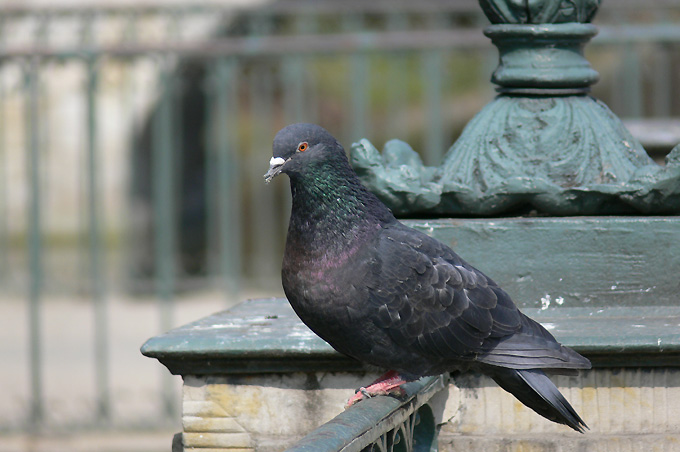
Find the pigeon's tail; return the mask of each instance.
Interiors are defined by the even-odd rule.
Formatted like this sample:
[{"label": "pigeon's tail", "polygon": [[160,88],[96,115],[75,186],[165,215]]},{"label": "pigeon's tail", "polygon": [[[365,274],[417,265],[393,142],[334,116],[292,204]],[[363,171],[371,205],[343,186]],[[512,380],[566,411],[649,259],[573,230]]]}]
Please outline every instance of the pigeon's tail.
[{"label": "pigeon's tail", "polygon": [[497,384],[512,394],[525,405],[549,420],[566,425],[581,433],[585,431],[588,427],[573,408],[543,371],[539,369],[527,369],[521,370],[506,368],[496,368],[492,375]]}]

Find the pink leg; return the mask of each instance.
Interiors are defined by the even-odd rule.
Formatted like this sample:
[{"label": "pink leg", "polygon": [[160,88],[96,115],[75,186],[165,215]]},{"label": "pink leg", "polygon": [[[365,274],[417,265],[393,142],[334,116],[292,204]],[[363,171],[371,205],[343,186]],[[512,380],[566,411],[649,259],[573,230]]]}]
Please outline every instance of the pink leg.
[{"label": "pink leg", "polygon": [[367,387],[363,387],[358,389],[355,395],[348,400],[346,407],[349,407],[361,400],[365,398],[369,398],[378,395],[386,395],[390,393],[397,393],[402,394],[403,390],[400,386],[408,381],[403,379],[396,371],[389,371],[381,376]]}]

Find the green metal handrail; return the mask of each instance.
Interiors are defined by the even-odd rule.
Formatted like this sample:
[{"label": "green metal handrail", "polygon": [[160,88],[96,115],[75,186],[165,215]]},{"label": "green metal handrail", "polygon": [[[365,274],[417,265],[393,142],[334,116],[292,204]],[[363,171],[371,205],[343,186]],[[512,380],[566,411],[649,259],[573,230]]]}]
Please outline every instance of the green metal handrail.
[{"label": "green metal handrail", "polygon": [[448,375],[440,375],[421,379],[401,386],[406,394],[401,400],[393,397],[383,396],[368,399],[358,403],[307,435],[285,452],[348,452],[377,451],[386,452],[395,450],[397,444],[403,452],[433,452],[438,450],[437,441],[438,427],[432,407],[428,404],[436,395],[446,391],[448,383]]}]

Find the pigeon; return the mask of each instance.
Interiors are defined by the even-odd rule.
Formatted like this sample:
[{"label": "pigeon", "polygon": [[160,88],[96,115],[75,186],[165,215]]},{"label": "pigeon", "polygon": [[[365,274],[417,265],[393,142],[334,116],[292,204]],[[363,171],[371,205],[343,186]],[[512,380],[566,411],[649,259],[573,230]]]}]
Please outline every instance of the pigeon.
[{"label": "pigeon", "polygon": [[561,344],[540,324],[521,313],[508,294],[492,279],[466,262],[445,244],[400,222],[376,196],[363,186],[349,163],[343,147],[330,133],[318,125],[301,123],[287,126],[275,135],[269,169],[264,176],[267,183],[282,172],[289,176],[292,199],[292,207],[282,266],[282,285],[286,296],[295,312],[309,328],[339,352],[367,364],[389,371],[366,388],[360,388],[349,404],[377,394],[398,394],[403,383],[426,376],[452,372],[474,371],[490,376],[498,385],[541,416],[582,433],[589,428],[545,373],[575,375],[577,370],[591,368],[589,360]]}]

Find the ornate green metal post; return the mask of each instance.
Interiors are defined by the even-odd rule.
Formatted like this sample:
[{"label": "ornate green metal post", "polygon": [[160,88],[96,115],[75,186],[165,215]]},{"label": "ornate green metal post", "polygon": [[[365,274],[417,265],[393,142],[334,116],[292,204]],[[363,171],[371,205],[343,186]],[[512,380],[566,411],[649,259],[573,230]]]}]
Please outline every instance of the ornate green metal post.
[{"label": "ornate green metal post", "polygon": [[499,63],[491,78],[500,94],[472,119],[439,167],[425,167],[418,156],[405,142],[393,141],[387,143],[382,155],[365,139],[353,146],[353,164],[366,183],[398,214],[490,215],[525,213],[531,210],[556,215],[632,214],[637,213],[680,213],[680,148],[674,148],[664,168],[654,164],[640,144],[606,105],[588,95],[589,87],[598,80],[598,75],[583,56],[583,47],[598,31],[589,22],[599,6],[598,0],[520,2],[511,0],[480,0],[481,7],[493,24],[484,31],[499,51]]}]

